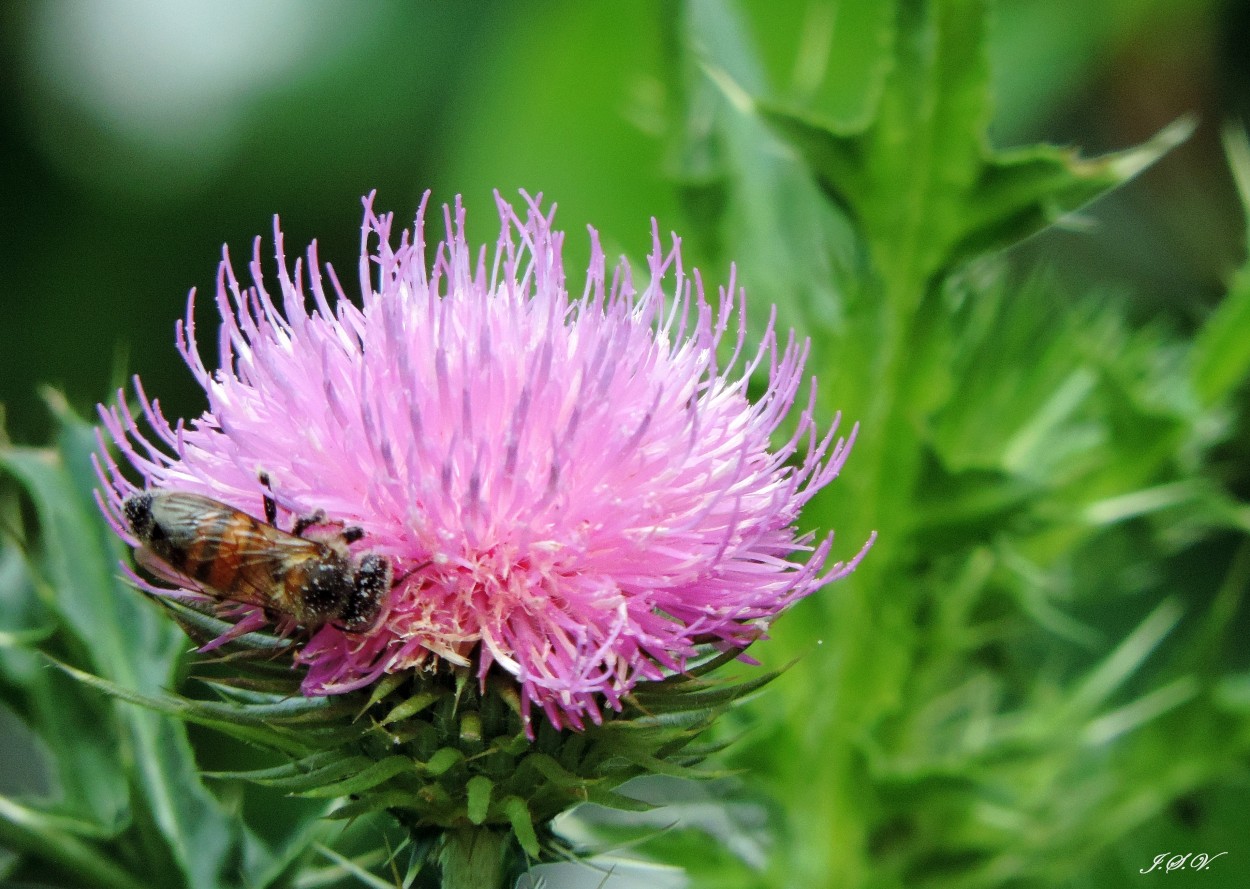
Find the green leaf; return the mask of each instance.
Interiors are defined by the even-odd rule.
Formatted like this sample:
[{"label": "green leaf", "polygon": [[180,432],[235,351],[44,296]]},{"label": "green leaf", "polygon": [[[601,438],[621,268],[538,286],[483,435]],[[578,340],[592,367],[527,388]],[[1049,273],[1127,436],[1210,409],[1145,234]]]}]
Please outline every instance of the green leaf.
[{"label": "green leaf", "polygon": [[1119,686],[1135,673],[1142,663],[1174,628],[1181,618],[1182,609],[1175,601],[1169,600],[1163,602],[1093,670],[1075,687],[1067,705],[1074,713],[1085,714],[1102,705]]},{"label": "green leaf", "polygon": [[345,872],[354,877],[360,884],[378,889],[395,889],[393,884],[370,873],[365,866],[338,853],[323,844],[316,844],[317,851],[336,864]]},{"label": "green leaf", "polygon": [[[1235,388],[1243,383],[1250,371],[1250,235],[1248,235],[1244,263],[1231,282],[1228,293],[1212,315],[1205,322],[1194,340],[1192,378],[1199,398],[1203,404],[1210,405],[1231,394]],[[1245,216],[1250,219],[1250,143],[1243,129],[1230,127],[1224,131],[1224,144]]]},{"label": "green leaf", "polygon": [[595,785],[587,786],[587,794],[586,801],[626,812],[648,812],[656,808],[653,804],[627,796],[618,792]]},{"label": "green leaf", "polygon": [[35,503],[44,542],[41,565],[46,583],[56,597],[52,605],[90,652],[92,668],[101,675],[137,687],[156,688],[171,681],[182,644],[178,631],[160,618],[158,611],[118,580],[118,568],[124,549],[103,524],[89,488],[80,488],[68,461],[74,454],[81,460],[86,449],[81,439],[91,434],[88,427],[66,416],[61,416],[62,451],[14,447],[0,449],[0,466],[20,481]]},{"label": "green leaf", "polygon": [[[1139,148],[1091,161],[1055,146],[991,147],[987,3],[964,0],[815,0],[801,5],[689,3],[688,41],[726,99],[716,127],[700,127],[694,101],[680,126],[714,163],[727,199],[721,256],[741,260],[752,305],[778,303],[780,325],[809,335],[826,418],[837,408],[862,425],[844,476],[804,509],[804,527],[836,530],[852,547],[874,529],[879,541],[855,575],[802,603],[775,624],[762,658],[808,657],[755,704],[728,712],[719,723],[751,730],[735,753],[760,795],[774,794],[779,822],[768,866],[741,879],[742,885],[950,886],[1061,883],[1055,861],[1082,862],[1165,807],[1181,787],[1199,786],[1217,758],[1199,739],[1232,746],[1241,728],[1179,724],[1200,712],[1206,679],[1149,653],[1183,644],[1167,636],[1176,615],[1166,611],[1142,622],[1141,608],[1183,592],[1191,609],[1208,600],[1195,566],[1227,548],[1213,539],[1165,575],[1170,555],[1202,539],[1200,528],[1245,526],[1206,457],[1231,424],[1222,397],[1240,383],[1249,311],[1233,302],[1212,318],[1208,353],[1190,364],[1185,341],[1167,331],[1135,330],[1112,300],[1077,294],[992,256],[1133,176],[1186,134],[1183,120]],[[1170,730],[1188,744],[1174,755],[1194,768],[1142,769],[1136,785],[1123,764]],[[1220,661],[1232,638],[1212,631],[1210,661]],[[856,57],[856,71],[841,70],[837,47]],[[1096,667],[1089,662],[1111,648],[1117,654]],[[1225,474],[1241,477],[1233,450]],[[1209,389],[1195,400],[1190,375]]]},{"label": "green leaf", "polygon": [[741,13],[748,26],[770,91],[808,109],[836,127],[853,128],[866,126],[877,109],[892,62],[895,12],[893,4],[879,0],[818,0],[802,4],[740,3]]},{"label": "green leaf", "polygon": [[532,768],[554,785],[561,788],[576,787],[586,782],[584,778],[574,774],[562,766],[552,756],[542,753],[532,753],[524,758],[518,768],[518,772],[526,768]]},{"label": "green leaf", "polygon": [[442,775],[455,765],[464,760],[464,754],[459,750],[452,747],[442,747],[433,754],[426,763],[426,769],[429,774],[436,776]]},{"label": "green leaf", "polygon": [[684,765],[678,758],[672,757],[663,758],[636,752],[628,751],[621,754],[631,762],[645,770],[649,774],[664,775],[677,778],[704,780],[725,777],[734,772],[726,771],[715,771]]},{"label": "green leaf", "polygon": [[[353,756],[338,750],[314,755],[287,765],[262,770],[207,773],[205,777],[246,780],[290,794],[304,794],[330,785],[348,776],[359,775],[375,763],[364,756]],[[314,794],[321,797],[326,794]]]},{"label": "green leaf", "polygon": [[394,708],[382,719],[380,724],[385,725],[410,718],[430,706],[438,700],[438,695],[429,691],[417,693],[405,700]]},{"label": "green leaf", "polygon": [[537,859],[541,853],[534,827],[533,821],[528,808],[524,800],[516,796],[510,796],[503,800],[501,808],[511,824],[514,835],[526,854],[532,858]]},{"label": "green leaf", "polygon": [[[153,597],[153,601],[178,624],[190,638],[200,644],[216,639],[233,628],[234,624],[206,613],[185,603],[173,599]],[[266,656],[280,653],[289,649],[291,645],[289,640],[259,632],[252,632],[234,638],[226,645],[225,650],[255,652]]]},{"label": "green leaf", "polygon": [[327,798],[352,795],[375,787],[405,772],[414,773],[414,763],[410,758],[402,756],[392,756],[373,762],[346,778],[302,791],[302,795],[319,798]]},{"label": "green leaf", "polygon": [[[35,506],[42,534],[41,570],[55,597],[52,606],[88,652],[91,668],[118,687],[152,693],[173,682],[184,640],[150,603],[118,581],[117,567],[123,548],[101,519],[92,491],[96,480],[90,461],[98,443],[93,429],[72,414],[59,395],[49,391],[46,396],[58,423],[58,451],[13,447],[0,448],[0,467],[24,486]],[[122,708],[118,711],[126,728],[128,756],[135,766],[142,803],[191,887],[213,889],[232,847],[240,841],[238,824],[231,822],[199,781],[193,754],[181,725],[144,710]]]},{"label": "green leaf", "polygon": [[1193,384],[1203,404],[1210,405],[1232,394],[1235,388],[1243,384],[1250,369],[1250,266],[1238,273],[1224,299],[1200,329],[1194,344]]},{"label": "green leaf", "polygon": [[[413,808],[414,792],[406,789],[383,789],[362,793],[348,802],[340,804],[324,817],[329,819],[347,821],[386,810]],[[445,791],[435,785],[429,788],[428,796],[422,796],[421,801],[428,809],[440,809],[448,804]],[[425,794],[427,788],[422,788],[420,793]]]},{"label": "green leaf", "polygon": [[375,683],[367,700],[358,713],[357,719],[379,702],[398,690],[407,680],[408,676],[402,673],[393,673],[385,675]]},{"label": "green leaf", "polygon": [[490,779],[483,775],[479,774],[470,779],[467,784],[467,799],[466,812],[469,819],[474,825],[481,825],[487,816],[489,809],[490,800],[494,785]]},{"label": "green leaf", "polygon": [[[225,702],[196,702],[195,706],[202,713],[240,718],[251,723],[290,726],[296,726],[306,723],[326,723],[338,720],[355,712],[353,707],[341,697],[292,697],[275,700],[269,695],[257,695],[223,686],[217,686],[227,697],[235,699]],[[250,698],[254,702],[242,703]]]},{"label": "green leaf", "polygon": [[1082,733],[1082,740],[1091,746],[1102,747],[1124,734],[1131,732],[1194,699],[1201,690],[1198,682],[1193,676],[1185,676],[1151,692],[1132,702],[1103,715],[1090,722]]},{"label": "green leaf", "polygon": [[656,714],[710,711],[722,708],[747,697],[767,685],[788,668],[788,665],[777,670],[763,672],[749,680],[738,683],[708,683],[702,688],[682,688],[676,693],[671,693],[662,683],[651,686],[642,685],[635,690],[634,696],[643,712]]},{"label": "green leaf", "polygon": [[910,313],[928,287],[943,273],[967,258],[1010,246],[1134,176],[1189,135],[1194,122],[1181,120],[1141,147],[1086,161],[1071,151],[1046,145],[1002,151],[990,149],[986,135],[991,113],[986,53],[986,12],[984,0],[933,0],[895,5],[894,59],[874,115],[850,122],[825,116],[820,110],[749,98],[724,78],[725,88],[744,106],[753,107],[798,151],[825,191],[851,214],[869,247],[875,269],[886,279],[898,314]]},{"label": "green leaf", "polygon": [[204,776],[216,779],[240,779],[264,783],[270,779],[281,779],[299,775],[304,775],[340,760],[341,752],[334,750],[325,750],[275,766],[251,770],[206,772]]},{"label": "green leaf", "polygon": [[[53,784],[42,807],[65,816],[91,822],[107,835],[121,829],[129,817],[129,789],[123,763],[117,757],[120,741],[112,705],[59,671],[47,670],[47,661],[27,645],[59,645],[63,639],[44,630],[5,633],[0,646],[0,698],[29,730],[34,751],[46,753],[37,765],[28,763],[27,771],[35,774],[46,769]],[[15,618],[23,610],[21,600],[34,591],[24,591],[16,577],[6,572],[0,583],[10,615]]]},{"label": "green leaf", "polygon": [[0,846],[12,850],[30,853],[44,860],[53,862],[75,876],[79,886],[103,889],[131,889],[148,884],[143,880],[100,855],[99,850],[78,838],[82,833],[91,834],[90,826],[83,826],[33,810],[0,796]]},{"label": "green leaf", "polygon": [[298,755],[307,753],[309,745],[296,734],[267,724],[263,721],[241,718],[228,707],[215,708],[209,703],[166,694],[145,694],[58,662],[52,662],[82,683],[94,687],[107,694],[150,711],[216,729],[238,739],[264,747]]}]

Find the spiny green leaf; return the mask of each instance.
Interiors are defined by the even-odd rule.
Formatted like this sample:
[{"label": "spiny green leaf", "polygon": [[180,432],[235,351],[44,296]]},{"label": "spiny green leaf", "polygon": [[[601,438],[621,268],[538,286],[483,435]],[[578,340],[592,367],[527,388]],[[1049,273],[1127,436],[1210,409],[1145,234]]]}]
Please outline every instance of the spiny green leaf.
[{"label": "spiny green leaf", "polygon": [[789,98],[835,128],[865,127],[878,107],[891,64],[896,13],[893,4],[879,0],[834,0],[801,4],[745,3],[737,5],[747,22],[761,68],[772,91]]},{"label": "spiny green leaf", "polygon": [[885,277],[899,313],[909,312],[936,277],[964,259],[1013,244],[1132,177],[1186,137],[1194,125],[1180,120],[1142,147],[1097,159],[1082,160],[1072,152],[1046,145],[996,152],[986,146],[990,107],[985,49],[985,4],[980,0],[898,4],[892,65],[874,117],[862,126],[831,122],[807,109],[748,99],[732,83],[725,86],[741,103],[756,108],[800,153],[824,189],[858,221],[879,273]]},{"label": "spiny green leaf", "polygon": [[312,768],[303,768],[287,774],[274,775],[272,769],[253,771],[208,773],[205,777],[246,780],[284,792],[297,795],[334,796],[339,794],[308,794],[308,792],[326,787],[350,775],[359,775],[374,765],[374,761],[362,756],[354,756],[341,751],[334,751],[334,755],[330,756]]},{"label": "spiny green leaf", "polygon": [[208,702],[201,712],[209,714],[231,714],[231,719],[236,714],[243,719],[252,720],[269,725],[292,727],[308,724],[332,725],[353,714],[355,710],[343,698],[309,697],[294,697],[270,703],[243,704]]},{"label": "spiny green leaf", "polygon": [[54,782],[55,808],[62,814],[95,823],[107,832],[120,828],[130,816],[128,781],[123,762],[117,757],[120,741],[113,705],[63,673],[47,669],[47,661],[36,652],[13,648],[0,651],[0,697],[48,751],[46,765]]},{"label": "spiny green leaf", "polygon": [[387,725],[413,717],[439,700],[441,695],[433,691],[423,691],[415,694],[395,707],[379,722],[383,725]]},{"label": "spiny green leaf", "polygon": [[714,742],[690,744],[682,748],[682,755],[696,761],[701,761],[719,754],[732,747],[742,737],[741,733],[726,736]]},{"label": "spiny green leaf", "polygon": [[407,675],[400,673],[386,674],[374,685],[366,702],[359,712],[357,718],[362,715],[375,705],[399,689],[408,679]]},{"label": "spiny green leaf", "polygon": [[612,720],[599,727],[596,732],[596,741],[601,742],[603,751],[616,751],[623,745],[639,749],[664,745],[677,740],[687,741],[695,737],[712,722],[712,713],[682,711],[661,716],[651,715]]},{"label": "spiny green leaf", "polygon": [[309,752],[307,742],[300,739],[298,734],[268,726],[261,721],[233,719],[228,707],[220,708],[216,714],[204,710],[206,702],[195,701],[167,694],[147,694],[133,690],[53,660],[52,662],[78,680],[116,698],[162,714],[214,728],[239,739],[297,755]]},{"label": "spiny green leaf", "polygon": [[682,763],[677,757],[662,758],[635,752],[623,752],[622,756],[641,768],[647,774],[654,774],[687,779],[695,779],[700,780],[724,777],[732,773],[728,771],[716,771],[696,768]]},{"label": "spiny green leaf", "polygon": [[[234,628],[233,623],[204,612],[188,604],[174,599],[152,597],[156,604],[170,615],[190,638],[203,642],[215,640]],[[209,656],[213,661],[223,661],[231,659],[231,655],[241,650],[271,655],[291,648],[291,641],[259,631],[235,637],[221,650]]]},{"label": "spiny green leaf", "polygon": [[339,750],[322,751],[275,766],[253,770],[205,772],[205,776],[217,779],[239,779],[255,781],[261,783],[268,779],[280,779],[308,773],[341,760],[342,755]]},{"label": "spiny green leaf", "polygon": [[351,800],[342,804],[325,816],[336,821],[346,821],[383,811],[401,809],[409,809],[419,806],[423,814],[440,813],[448,807],[449,801],[445,792],[433,785],[427,785],[418,791],[391,789],[371,789],[358,794]]},{"label": "spiny green leaf", "polygon": [[532,768],[556,786],[564,788],[576,786],[584,783],[585,779],[574,774],[560,765],[556,760],[547,754],[535,753],[524,758],[520,764],[517,771],[521,773],[523,769]]},{"label": "spiny green leaf", "polygon": [[1200,685],[1194,676],[1184,676],[1156,689],[1129,704],[1098,717],[1087,725],[1082,734],[1083,740],[1089,745],[1099,747],[1106,745],[1121,735],[1137,729],[1146,723],[1152,721],[1194,699],[1200,693]]},{"label": "spiny green leaf", "polygon": [[89,491],[77,490],[71,473],[59,452],[24,448],[0,448],[0,466],[18,479],[29,492],[38,512],[45,546],[43,561],[59,613],[92,653],[92,665],[104,676],[129,684],[155,686],[168,681],[181,645],[175,629],[160,621],[154,609],[117,581],[117,567],[122,549],[108,536]]},{"label": "spiny green leaf", "polygon": [[204,682],[225,699],[225,705],[236,707],[248,716],[263,719],[289,720],[295,722],[320,719],[333,721],[355,712],[350,705],[352,701],[342,696],[305,696],[301,694],[276,695],[271,693],[233,686],[225,682],[209,679]]},{"label": "spiny green leaf", "polygon": [[525,853],[536,860],[540,854],[540,850],[531,815],[525,801],[518,796],[510,796],[502,801],[501,808],[511,824],[515,836]]},{"label": "spiny green leaf", "polygon": [[416,765],[410,758],[402,756],[391,756],[374,762],[347,778],[303,791],[302,795],[318,798],[327,798],[352,795],[375,787],[405,772],[415,774]]},{"label": "spiny green leaf", "polygon": [[627,812],[647,812],[656,808],[653,804],[642,801],[602,787],[597,785],[588,785],[586,801],[614,809]]},{"label": "spiny green leaf", "polygon": [[730,684],[715,683],[700,690],[684,689],[678,694],[667,694],[663,689],[651,689],[642,684],[636,687],[632,695],[641,711],[652,714],[667,714],[704,712],[723,708],[752,694],[775,679],[781,671],[768,671],[745,682]]},{"label": "spiny green leaf", "polygon": [[[652,683],[647,686],[658,691],[665,687],[679,688],[683,685],[693,682],[728,664],[748,657],[746,648],[734,648],[729,650],[717,653],[701,661],[688,664],[683,672],[667,678],[658,683]],[[778,672],[783,672],[785,668],[781,668]]]}]

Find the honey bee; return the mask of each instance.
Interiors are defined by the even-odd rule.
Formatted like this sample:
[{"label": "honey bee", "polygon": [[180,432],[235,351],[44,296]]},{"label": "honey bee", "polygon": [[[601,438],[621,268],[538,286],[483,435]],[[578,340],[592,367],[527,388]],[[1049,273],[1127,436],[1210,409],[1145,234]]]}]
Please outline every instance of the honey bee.
[{"label": "honey bee", "polygon": [[[303,627],[316,628],[330,622],[348,631],[361,631],[371,626],[392,583],[391,561],[376,554],[353,555],[347,547],[364,535],[358,527],[341,528],[334,532],[303,536],[310,528],[326,524],[324,512],[298,519],[290,533],[276,527],[276,503],[268,493],[264,497],[265,521],[201,494],[155,489],[135,494],[125,500],[122,511],[131,531],[143,546],[135,552],[140,563],[155,561],[154,569],[166,568],[195,582],[201,591],[214,598],[257,606],[272,614],[286,615]],[[261,482],[268,488],[268,478],[262,473]]]}]

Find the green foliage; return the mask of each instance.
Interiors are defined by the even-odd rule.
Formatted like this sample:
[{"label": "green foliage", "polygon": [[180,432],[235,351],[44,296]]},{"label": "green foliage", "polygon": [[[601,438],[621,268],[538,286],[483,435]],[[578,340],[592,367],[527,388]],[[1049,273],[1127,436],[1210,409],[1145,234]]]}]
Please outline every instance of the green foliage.
[{"label": "green foliage", "polygon": [[[173,601],[156,608],[115,576],[122,547],[96,517],[90,456],[96,437],[52,395],[62,433],[55,449],[6,448],[0,459],[31,497],[39,519],[41,560],[29,568],[44,589],[51,631],[15,635],[4,660],[18,711],[46,745],[66,792],[60,802],[0,806],[0,826],[9,845],[28,854],[11,873],[53,864],[90,886],[272,886],[292,878],[299,856],[318,838],[305,819],[295,819],[283,833],[286,855],[267,848],[203,786],[182,723],[201,725],[282,757],[280,764],[203,773],[215,782],[251,782],[288,797],[335,801],[332,818],[344,821],[389,814],[413,837],[410,866],[416,874],[429,852],[472,827],[500,837],[518,876],[526,861],[561,859],[572,854],[550,831],[551,819],[583,801],[636,812],[650,807],[615,790],[631,778],[654,773],[687,778],[704,775],[695,767],[714,748],[691,745],[723,711],[771,681],[776,673],[759,670],[745,683],[704,678],[738,653],[716,654],[684,674],[638,689],[621,711],[579,733],[560,732],[539,716],[528,738],[514,682],[492,676],[483,691],[467,670],[388,676],[367,690],[332,697],[304,698],[289,643],[260,633],[248,634],[195,658],[195,671],[214,696],[201,700],[178,693],[182,632],[204,644],[230,628],[218,618]],[[132,856],[130,832],[148,857],[160,855],[167,866],[150,873]],[[80,708],[115,732],[76,727]],[[125,704],[113,708],[102,694]]]},{"label": "green foliage", "polygon": [[1193,126],[1182,124],[1168,129],[1149,145],[1106,158],[1084,162],[1073,152],[1045,144],[1007,152],[991,150],[984,135],[990,117],[983,0],[898,5],[894,21],[886,4],[838,3],[840,8],[888,12],[876,21],[879,45],[894,52],[867,120],[850,127],[816,109],[769,101],[760,102],[756,112],[796,149],[824,192],[847,212],[868,248],[872,266],[892,293],[888,308],[901,315],[912,313],[930,283],[966,258],[1011,245],[1136,174],[1188,135]]},{"label": "green foliage", "polygon": [[[30,763],[48,770],[48,782],[0,801],[0,842],[15,854],[4,863],[7,882],[37,878],[45,884],[126,889],[137,887],[289,887],[313,843],[329,833],[312,820],[321,810],[310,810],[277,824],[267,823],[264,841],[225,803],[207,790],[182,721],[113,700],[98,690],[105,686],[122,699],[173,701],[164,690],[181,683],[186,638],[159,609],[124,583],[119,574],[124,548],[102,521],[93,494],[95,478],[90,459],[97,441],[93,428],[74,416],[55,393],[47,393],[59,430],[55,447],[40,449],[4,445],[0,450],[0,471],[19,484],[33,510],[34,521],[24,535],[14,487],[5,501],[5,623],[0,652],[0,694],[28,732]],[[299,702],[287,702],[284,711],[299,710]],[[54,670],[51,658],[65,666]]]},{"label": "green foliage", "polygon": [[[1234,777],[1250,752],[1250,723],[1228,706],[1228,654],[1246,568],[1220,549],[1247,529],[1247,510],[1228,493],[1217,450],[1235,428],[1233,400],[1250,366],[1244,271],[1221,307],[1191,340],[1158,326],[1135,330],[1106,296],[1061,294],[1050,274],[1012,270],[1001,251],[1132,176],[1189,132],[1181,122],[1143,146],[1093,161],[1047,145],[1001,151],[990,147],[985,3],[950,0],[888,4],[842,0],[781,23],[762,5],[690,5],[683,29],[700,54],[673,90],[698,96],[715,82],[723,97],[697,138],[723,159],[714,177],[724,208],[698,240],[763,268],[747,281],[753,297],[777,300],[784,320],[810,334],[822,399],[862,425],[844,476],[808,510],[810,527],[836,527],[850,549],[873,528],[879,541],[855,575],[803,604],[777,625],[772,657],[806,650],[800,665],[745,717],[761,727],[730,751],[751,791],[774,799],[771,854],[761,874],[705,854],[692,828],[664,839],[665,854],[708,885],[879,887],[1065,885],[1121,851],[1123,871],[1102,868],[1100,886],[1133,879],[1150,860],[1134,843],[1143,830],[1165,824],[1177,800],[1200,798]],[[812,16],[858,23],[857,75],[844,77],[833,46],[811,46]],[[824,280],[786,294],[793,269]],[[691,127],[677,125],[673,137],[694,157]],[[785,183],[784,213],[763,183]],[[1205,556],[1214,565],[1195,576],[1189,566]],[[1174,829],[1172,846],[1196,840]]]},{"label": "green foliage", "polygon": [[[484,691],[465,669],[425,675],[391,674],[367,691],[325,698],[304,698],[288,649],[277,639],[253,632],[199,657],[197,667],[220,700],[194,700],[174,694],[142,693],[65,666],[80,681],[126,701],[231,735],[239,740],[284,754],[286,760],[278,766],[208,773],[216,780],[253,782],[292,796],[326,799],[351,798],[333,813],[342,820],[385,810],[415,835],[439,836],[442,832],[476,826],[512,830],[526,854],[534,859],[558,857],[564,852],[548,839],[547,822],[581,801],[637,811],[649,807],[614,790],[627,780],[650,773],[699,778],[696,766],[708,752],[690,744],[727,708],[772,680],[776,674],[762,671],[741,684],[702,678],[734,656],[721,654],[679,676],[638,689],[620,714],[609,711],[601,723],[578,733],[556,731],[545,719],[536,720],[528,738],[515,685],[508,679],[489,677]],[[205,641],[227,626],[184,605],[167,605],[193,636]]]}]

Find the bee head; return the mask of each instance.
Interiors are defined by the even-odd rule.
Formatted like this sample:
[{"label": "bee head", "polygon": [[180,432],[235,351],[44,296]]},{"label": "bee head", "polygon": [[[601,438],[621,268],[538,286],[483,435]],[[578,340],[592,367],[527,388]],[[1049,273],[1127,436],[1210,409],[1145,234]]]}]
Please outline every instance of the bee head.
[{"label": "bee head", "polygon": [[383,599],[390,590],[392,577],[392,566],[390,560],[375,554],[369,554],[362,557],[356,567],[354,585],[341,617],[341,624],[347,631],[360,631],[368,629],[378,615]]},{"label": "bee head", "polygon": [[152,512],[153,493],[144,491],[127,498],[123,505],[123,513],[129,527],[136,537],[143,541],[151,540],[156,524]]}]

